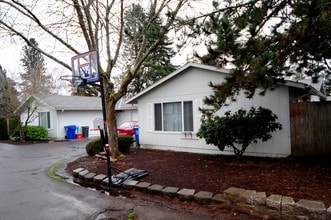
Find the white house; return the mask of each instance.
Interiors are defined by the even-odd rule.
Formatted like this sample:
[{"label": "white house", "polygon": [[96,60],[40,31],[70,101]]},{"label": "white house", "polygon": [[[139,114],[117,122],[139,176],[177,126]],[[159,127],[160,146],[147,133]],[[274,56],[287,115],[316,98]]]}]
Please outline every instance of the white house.
[{"label": "white house", "polygon": [[[95,127],[94,120],[99,124],[103,122],[102,115],[102,108],[101,99],[98,97],[74,96],[50,95],[46,95],[42,96],[31,96],[15,111],[20,115],[22,124],[25,122],[28,114],[27,110],[29,106],[35,106],[36,108],[32,117],[33,121],[28,124],[31,125],[40,125],[48,129],[48,137],[54,139],[64,139],[66,136],[65,126],[74,125],[78,128],[76,133],[82,133],[82,126],[86,130],[88,126],[88,136],[91,137],[99,136],[99,131],[90,130]],[[135,106],[124,104],[121,99],[116,105],[115,109],[118,113],[118,125],[125,121],[137,120],[137,110]]]},{"label": "white house", "polygon": [[[200,127],[201,112],[199,111],[199,107],[203,107],[203,99],[211,94],[211,88],[208,86],[209,82],[220,83],[224,81],[230,71],[223,69],[218,69],[215,67],[198,64],[188,63],[182,67],[141,92],[127,101],[131,104],[138,104],[139,130],[140,145],[144,148],[150,148],[203,153],[222,154],[232,154],[232,150],[228,149],[222,153],[217,147],[211,145],[207,145],[204,140],[197,137],[196,134]],[[241,94],[236,102],[231,102],[229,106],[221,109],[217,114],[222,115],[227,111],[231,110],[233,112],[241,108],[248,110],[253,106],[257,107],[261,106],[272,110],[278,117],[283,129],[272,134],[274,136],[267,142],[259,142],[248,147],[244,155],[266,156],[283,157],[291,154],[290,121],[289,102],[299,97],[310,96],[312,93],[316,95],[322,95],[312,87],[301,83],[291,82],[287,82],[272,91],[268,91],[265,96],[255,95],[253,99],[247,99]]]},{"label": "white house", "polygon": [[[28,125],[40,125],[48,129],[48,138],[60,139],[64,139],[66,135],[65,126],[74,125],[78,128],[76,133],[82,133],[81,126],[88,126],[89,128],[93,128],[93,120],[100,118],[102,123],[102,107],[100,98],[96,97],[70,96],[50,95],[46,95],[44,96],[31,96],[15,111],[21,114],[21,122],[24,123],[28,115],[27,111],[27,107],[32,106],[36,107],[32,117],[32,121]],[[89,131],[89,137],[98,136],[100,132],[94,131]]]}]

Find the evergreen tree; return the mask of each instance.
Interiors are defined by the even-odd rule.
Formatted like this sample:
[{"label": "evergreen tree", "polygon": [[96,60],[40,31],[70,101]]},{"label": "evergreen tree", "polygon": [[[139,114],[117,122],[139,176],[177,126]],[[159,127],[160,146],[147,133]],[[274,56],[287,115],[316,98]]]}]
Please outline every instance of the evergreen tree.
[{"label": "evergreen tree", "polygon": [[37,50],[38,44],[34,38],[31,38],[30,41],[31,46],[27,45],[23,46],[23,58],[21,59],[22,65],[24,68],[24,72],[20,74],[22,81],[20,84],[20,87],[22,91],[22,98],[25,99],[30,95],[52,94],[55,88],[55,84],[51,76],[46,74],[46,67],[44,59],[41,53]]},{"label": "evergreen tree", "polygon": [[[170,61],[171,57],[174,56],[174,52],[171,47],[172,43],[167,36],[162,33],[162,22],[160,18],[156,17],[151,25],[147,25],[148,16],[153,16],[145,13],[143,8],[138,4],[133,4],[130,10],[125,13],[124,43],[125,50],[123,55],[126,64],[129,65],[142,53],[144,53],[143,49],[151,46],[155,40],[161,38],[160,46],[155,50],[152,53],[146,60],[139,70],[136,78],[133,80],[128,89],[128,93],[135,94],[141,91],[152,84],[175,70],[176,68]],[[144,38],[147,38],[147,47],[144,45]]]},{"label": "evergreen tree", "polygon": [[15,87],[16,83],[11,79],[7,77],[6,72],[6,70],[2,68],[1,64],[0,67],[0,107],[1,111],[0,113],[0,117],[9,118],[13,116],[13,113],[19,105],[18,96],[19,95]]},{"label": "evergreen tree", "polygon": [[214,5],[215,11],[207,16],[204,22],[195,24],[194,29],[196,33],[209,36],[211,40],[207,44],[208,54],[199,57],[203,63],[223,67],[228,64],[234,66],[231,76],[221,85],[211,84],[214,93],[204,101],[218,110],[229,99],[234,101],[240,90],[244,89],[248,98],[252,97],[255,93],[256,88],[263,88],[262,95],[270,88],[274,87],[287,76],[303,74],[312,78],[313,82],[318,80],[320,75],[326,75],[331,72],[331,3],[327,0],[320,0],[306,1],[298,0],[292,1],[280,0],[253,0],[234,3],[230,0],[225,4],[218,4],[215,0]]}]

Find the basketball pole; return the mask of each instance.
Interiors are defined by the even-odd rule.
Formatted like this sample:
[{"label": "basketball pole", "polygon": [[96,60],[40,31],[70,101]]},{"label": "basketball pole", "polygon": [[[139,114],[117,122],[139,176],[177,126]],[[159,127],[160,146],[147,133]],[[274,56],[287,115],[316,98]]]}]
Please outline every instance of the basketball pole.
[{"label": "basketball pole", "polygon": [[[107,117],[106,112],[105,99],[103,82],[103,78],[104,77],[100,76],[100,85],[101,97],[102,107],[104,128],[103,131],[103,135],[101,135],[102,143],[103,141],[104,148],[106,152],[107,162],[107,170],[108,182],[108,186],[110,186],[112,185],[111,174],[111,169],[110,156],[109,143],[107,125]],[[100,129],[100,133],[102,132]]]},{"label": "basketball pole", "polygon": [[[78,77],[83,83],[100,82],[101,102],[102,103],[103,125],[103,130],[99,127],[102,144],[105,150],[107,159],[107,166],[108,186],[112,186],[111,172],[110,155],[109,144],[107,124],[107,118],[105,100],[103,78],[100,73],[99,68],[99,54],[97,50],[93,50],[88,52],[76,55],[71,58],[72,74],[71,84],[76,84],[75,77]],[[97,71],[97,78],[93,70],[94,67],[94,71]],[[91,59],[91,57],[96,58],[96,60]]]}]

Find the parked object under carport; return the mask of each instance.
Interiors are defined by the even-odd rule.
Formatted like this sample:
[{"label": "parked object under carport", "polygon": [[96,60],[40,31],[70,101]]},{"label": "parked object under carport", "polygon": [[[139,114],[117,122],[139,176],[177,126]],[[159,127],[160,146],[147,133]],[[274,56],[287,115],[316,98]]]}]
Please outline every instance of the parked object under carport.
[{"label": "parked object under carport", "polygon": [[84,138],[88,138],[89,136],[89,126],[83,126],[81,127],[82,129],[82,133]]},{"label": "parked object under carport", "polygon": [[69,125],[64,127],[66,132],[66,139],[75,139],[76,131],[76,125]]}]

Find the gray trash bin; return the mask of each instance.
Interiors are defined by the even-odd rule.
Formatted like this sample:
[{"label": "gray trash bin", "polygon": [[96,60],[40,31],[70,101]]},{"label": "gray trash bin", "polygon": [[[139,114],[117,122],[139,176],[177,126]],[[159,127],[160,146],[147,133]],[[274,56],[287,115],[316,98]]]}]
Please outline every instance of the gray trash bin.
[{"label": "gray trash bin", "polygon": [[82,129],[82,133],[83,137],[88,138],[89,134],[89,126],[83,126],[81,127]]}]

